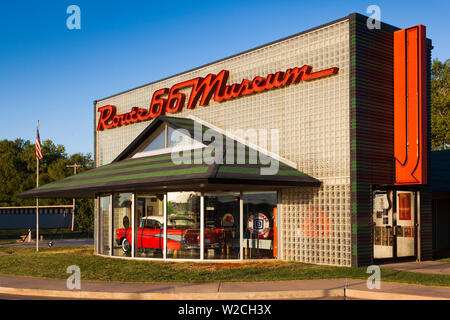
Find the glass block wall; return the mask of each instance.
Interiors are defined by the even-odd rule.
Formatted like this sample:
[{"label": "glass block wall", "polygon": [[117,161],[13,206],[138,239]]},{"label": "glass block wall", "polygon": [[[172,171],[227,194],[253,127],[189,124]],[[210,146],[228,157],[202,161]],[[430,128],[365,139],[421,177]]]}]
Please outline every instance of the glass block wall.
[{"label": "glass block wall", "polygon": [[[208,106],[187,110],[171,115],[180,117],[193,115],[225,130],[254,129],[278,130],[279,136],[278,148],[268,143],[267,148],[296,163],[299,170],[321,180],[324,184],[319,188],[298,188],[283,190],[279,207],[279,229],[281,233],[279,258],[314,263],[350,266],[351,260],[350,183],[349,106],[349,20],[341,21],[264,46],[167,79],[146,85],[96,102],[96,108],[109,104],[116,105],[118,114],[128,112],[134,107],[148,108],[154,91],[163,88],[169,88],[174,84],[211,73],[215,74],[225,69],[230,71],[228,83],[240,83],[244,79],[251,79],[306,64],[313,66],[313,71],[334,67],[339,67],[338,75],[300,83],[220,103],[211,100]],[[147,121],[139,123],[102,131],[96,133],[96,156],[97,166],[111,162],[151,122]],[[189,89],[181,92],[189,94]],[[99,115],[96,111],[96,124]]]}]

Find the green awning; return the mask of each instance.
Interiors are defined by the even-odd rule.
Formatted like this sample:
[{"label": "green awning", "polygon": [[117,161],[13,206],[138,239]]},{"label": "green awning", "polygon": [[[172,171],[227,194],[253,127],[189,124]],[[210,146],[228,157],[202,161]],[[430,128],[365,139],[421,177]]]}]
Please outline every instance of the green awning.
[{"label": "green awning", "polygon": [[[112,163],[24,192],[17,196],[24,198],[47,198],[64,197],[68,198],[93,197],[100,193],[153,190],[175,190],[182,187],[191,190],[213,189],[219,186],[229,186],[236,189],[251,188],[273,188],[299,186],[320,186],[320,181],[305,174],[286,164],[238,142],[232,139],[234,149],[228,149],[215,155],[211,148],[205,147],[177,153],[177,157],[173,158],[173,154],[169,153],[137,158],[129,158],[129,154],[146,138],[154,131],[147,129],[135,140]],[[192,129],[193,120],[181,118],[158,117],[148,126],[156,130],[155,122],[163,121],[175,128]],[[268,170],[273,167],[277,170]]]}]

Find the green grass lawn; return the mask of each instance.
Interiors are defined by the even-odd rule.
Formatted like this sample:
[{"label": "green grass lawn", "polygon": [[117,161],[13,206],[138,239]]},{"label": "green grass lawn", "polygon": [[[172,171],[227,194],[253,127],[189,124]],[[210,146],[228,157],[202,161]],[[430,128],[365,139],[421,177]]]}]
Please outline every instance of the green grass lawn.
[{"label": "green grass lawn", "polygon": [[[295,262],[267,261],[244,263],[203,263],[179,262],[139,261],[99,257],[94,255],[92,247],[64,247],[42,248],[40,252],[36,252],[35,248],[11,247],[0,247],[0,274],[5,275],[32,276],[59,279],[67,279],[66,268],[71,265],[80,266],[82,279],[91,280],[133,282],[190,282],[243,281],[329,279],[342,278],[367,279],[366,268],[350,268],[314,265]],[[422,274],[383,269],[381,273],[382,281],[399,282],[415,284],[443,286],[450,286],[450,275],[444,275]]]}]

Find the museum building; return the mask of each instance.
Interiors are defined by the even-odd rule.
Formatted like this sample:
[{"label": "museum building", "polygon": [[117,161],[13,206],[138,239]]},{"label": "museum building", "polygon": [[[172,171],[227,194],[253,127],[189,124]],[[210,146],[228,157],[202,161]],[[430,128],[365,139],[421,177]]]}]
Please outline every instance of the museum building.
[{"label": "museum building", "polygon": [[[369,28],[365,16],[352,14],[341,19],[179,74],[95,101],[94,105],[95,169],[22,193],[23,197],[89,197],[95,199],[95,251],[97,255],[124,258],[179,260],[228,260],[275,259],[341,266],[361,266],[383,261],[432,259],[434,219],[445,221],[432,210],[433,191],[428,178],[430,169],[430,71],[432,46],[423,25],[402,29],[383,23],[376,29]],[[440,194],[448,211],[448,189]],[[444,238],[449,236],[448,225],[443,230]]]}]

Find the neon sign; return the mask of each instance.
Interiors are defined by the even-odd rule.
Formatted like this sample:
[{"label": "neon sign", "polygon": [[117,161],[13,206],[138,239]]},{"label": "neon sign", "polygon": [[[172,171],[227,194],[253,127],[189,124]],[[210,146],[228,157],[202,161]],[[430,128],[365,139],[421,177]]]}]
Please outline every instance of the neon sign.
[{"label": "neon sign", "polygon": [[[247,79],[243,79],[241,83],[235,83],[227,86],[227,82],[229,75],[229,71],[223,70],[217,74],[208,74],[205,78],[200,77],[185,81],[174,85],[170,88],[164,88],[154,91],[149,109],[133,107],[129,113],[117,114],[116,106],[112,105],[106,105],[97,109],[100,114],[97,127],[97,131],[114,128],[138,122],[149,120],[168,113],[176,113],[181,111],[186,104],[186,109],[194,109],[198,103],[201,106],[207,106],[212,98],[217,102],[222,102],[253,94],[278,88],[286,87],[292,84],[324,77],[338,73],[339,68],[334,67],[314,72],[312,72],[312,66],[304,65],[305,66],[287,69],[285,72],[278,72],[270,74],[265,77],[256,76],[251,81]],[[190,87],[192,88],[188,97],[179,90]]]}]

